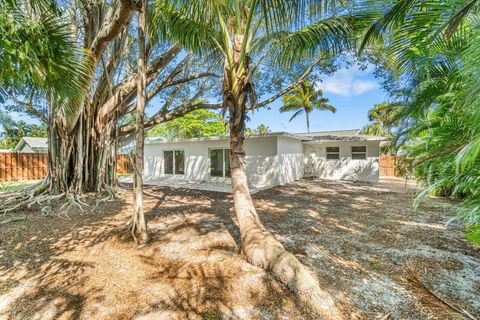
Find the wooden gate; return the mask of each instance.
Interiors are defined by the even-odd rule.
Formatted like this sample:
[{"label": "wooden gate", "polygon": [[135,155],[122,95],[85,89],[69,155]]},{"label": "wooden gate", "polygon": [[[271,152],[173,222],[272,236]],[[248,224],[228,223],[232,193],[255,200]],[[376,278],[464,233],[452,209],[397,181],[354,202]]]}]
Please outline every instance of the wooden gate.
[{"label": "wooden gate", "polygon": [[388,155],[381,155],[379,158],[380,167],[379,172],[380,176],[396,177],[400,177],[400,175],[397,170],[396,167],[397,162],[399,158],[400,157]]}]

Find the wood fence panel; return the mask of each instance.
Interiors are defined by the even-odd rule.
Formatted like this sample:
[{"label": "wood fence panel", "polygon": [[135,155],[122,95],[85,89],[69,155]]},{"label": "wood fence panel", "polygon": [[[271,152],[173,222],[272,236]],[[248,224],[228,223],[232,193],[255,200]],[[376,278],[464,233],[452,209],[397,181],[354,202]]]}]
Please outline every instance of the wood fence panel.
[{"label": "wood fence panel", "polygon": [[134,171],[133,170],[132,164],[128,155],[120,154],[122,155],[117,155],[117,159],[116,168],[118,174],[130,173]]},{"label": "wood fence panel", "polygon": [[396,168],[396,164],[399,158],[399,157],[395,156],[391,156],[382,155],[379,159],[380,164],[379,168],[380,166],[379,172],[380,176],[399,177],[401,176],[398,172]]},{"label": "wood fence panel", "polygon": [[[48,171],[48,153],[0,153],[0,182],[14,181],[19,180],[35,180],[44,178]],[[127,173],[134,172],[128,155],[117,155],[117,173]]]}]

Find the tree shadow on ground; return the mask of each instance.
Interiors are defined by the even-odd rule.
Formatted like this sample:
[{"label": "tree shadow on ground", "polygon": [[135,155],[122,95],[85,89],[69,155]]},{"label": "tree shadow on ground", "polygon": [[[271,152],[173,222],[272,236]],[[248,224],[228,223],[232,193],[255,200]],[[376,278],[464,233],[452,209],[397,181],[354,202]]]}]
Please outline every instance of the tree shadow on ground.
[{"label": "tree shadow on ground", "polygon": [[[152,242],[145,248],[137,249],[131,240],[129,232],[121,230],[130,213],[131,194],[127,194],[115,201],[102,204],[95,215],[72,212],[69,220],[33,213],[28,221],[6,225],[0,236],[0,319],[46,319],[69,318],[108,319],[126,318],[145,319],[197,319],[218,315],[234,318],[310,318],[309,314],[265,272],[248,264],[238,252],[239,232],[231,218],[232,200],[230,194],[163,187],[146,187],[144,202]],[[415,212],[411,206],[414,195],[410,190],[397,190],[384,185],[336,182],[315,179],[301,181],[259,192],[253,196],[261,219],[286,248],[317,273],[322,287],[336,298],[346,318],[370,319],[394,313],[403,318],[418,318],[429,314],[419,307],[413,290],[403,282],[405,263],[412,262],[417,269],[428,268],[430,275],[422,275],[426,284],[438,290],[438,295],[478,316],[480,308],[473,299],[480,282],[475,272],[480,264],[479,253],[465,241],[460,227],[444,225],[451,207],[438,202],[429,202],[423,208],[423,213]]]},{"label": "tree shadow on ground", "polygon": [[207,193],[166,188],[146,188],[145,205],[152,241],[146,248],[137,249],[130,238],[129,232],[122,229],[130,214],[131,196],[127,194],[114,201],[101,204],[95,216],[74,211],[69,213],[69,219],[61,219],[54,216],[46,217],[34,212],[23,212],[31,217],[25,222],[8,225],[0,238],[2,246],[0,253],[0,318],[12,319],[139,318],[194,319],[212,315],[228,315],[234,318],[248,318],[261,311],[271,315],[291,315],[294,319],[302,316],[291,297],[263,271],[246,263],[243,257],[235,253],[238,247],[225,227],[228,223],[215,215],[216,210],[229,210],[232,202],[225,194]]}]

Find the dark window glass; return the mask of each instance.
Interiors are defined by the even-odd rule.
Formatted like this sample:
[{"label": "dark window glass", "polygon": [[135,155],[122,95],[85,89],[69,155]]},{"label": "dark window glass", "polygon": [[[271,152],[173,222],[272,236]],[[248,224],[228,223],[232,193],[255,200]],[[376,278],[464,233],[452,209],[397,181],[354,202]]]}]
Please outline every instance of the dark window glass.
[{"label": "dark window glass", "polygon": [[366,146],[352,146],[352,152],[366,152]]},{"label": "dark window glass", "polygon": [[327,147],[326,149],[327,153],[339,153],[339,147]]},{"label": "dark window glass", "polygon": [[340,158],[339,155],[339,147],[326,147],[326,159],[329,160],[337,160]]},{"label": "dark window glass", "polygon": [[224,149],[224,153],[225,171],[225,177],[229,177],[231,176],[230,171],[230,154],[229,149]]},{"label": "dark window glass", "polygon": [[364,153],[352,153],[352,159],[359,160],[365,160],[366,158],[366,154]]},{"label": "dark window glass", "polygon": [[184,152],[183,150],[175,150],[175,174],[184,174],[185,165],[185,161]]},{"label": "dark window glass", "polygon": [[209,149],[210,157],[210,172],[211,176],[216,177],[223,177],[223,149],[211,149],[210,151]]},{"label": "dark window glass", "polygon": [[357,160],[365,160],[366,158],[366,146],[353,146],[351,147],[352,155],[352,159]]},{"label": "dark window glass", "polygon": [[327,153],[327,160],[338,160],[339,158],[339,154],[337,153]]},{"label": "dark window glass", "polygon": [[173,167],[174,169],[173,160],[173,151],[164,151],[164,174],[173,174]]}]

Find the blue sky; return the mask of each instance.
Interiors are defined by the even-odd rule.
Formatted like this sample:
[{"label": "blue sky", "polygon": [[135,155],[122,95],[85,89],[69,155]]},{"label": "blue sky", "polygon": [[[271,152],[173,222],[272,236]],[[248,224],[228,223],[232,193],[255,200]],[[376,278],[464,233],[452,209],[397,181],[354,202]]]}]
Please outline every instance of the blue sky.
[{"label": "blue sky", "polygon": [[[331,76],[324,76],[322,83],[317,84],[324,92],[324,97],[330,99],[330,103],[337,108],[337,113],[333,113],[326,111],[315,111],[311,113],[310,126],[310,131],[338,130],[360,128],[368,122],[368,111],[376,104],[387,100],[387,93],[383,91],[379,83],[373,74],[373,67],[371,66],[362,71],[356,67],[352,67],[348,69],[344,68],[338,70]],[[271,111],[265,108],[250,115],[251,120],[246,127],[253,128],[262,123],[266,125],[273,131],[302,132],[306,132],[306,122],[304,114],[289,122],[293,113],[280,113],[278,109],[282,105],[281,98],[270,105]]]}]

